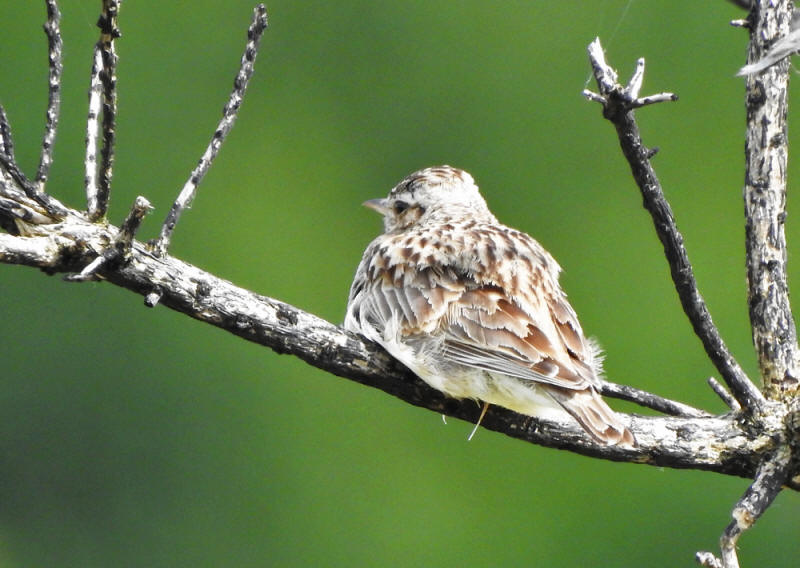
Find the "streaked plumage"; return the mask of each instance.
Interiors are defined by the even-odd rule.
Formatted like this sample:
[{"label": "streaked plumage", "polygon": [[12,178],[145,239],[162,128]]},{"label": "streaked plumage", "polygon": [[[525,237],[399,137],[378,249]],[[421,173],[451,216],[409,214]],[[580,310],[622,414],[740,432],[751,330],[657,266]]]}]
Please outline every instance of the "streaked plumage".
[{"label": "streaked plumage", "polygon": [[367,247],[352,284],[344,327],[377,342],[431,386],[457,399],[470,398],[505,407],[519,413],[564,422],[571,414],[595,440],[607,444],[634,445],[634,436],[595,391],[600,365],[596,346],[585,338],[575,313],[558,283],[559,265],[531,236],[500,224],[489,210],[470,174],[448,165],[417,171],[400,182],[385,199],[376,199],[364,203],[384,215],[384,232]]}]

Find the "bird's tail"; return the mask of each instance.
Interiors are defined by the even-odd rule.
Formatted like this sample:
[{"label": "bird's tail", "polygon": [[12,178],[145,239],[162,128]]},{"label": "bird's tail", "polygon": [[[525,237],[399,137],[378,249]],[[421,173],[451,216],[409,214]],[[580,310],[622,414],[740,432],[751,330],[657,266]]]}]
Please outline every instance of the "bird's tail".
[{"label": "bird's tail", "polygon": [[576,419],[583,429],[597,441],[606,445],[618,445],[624,447],[636,447],[636,441],[632,433],[622,421],[619,415],[611,409],[593,387],[581,390],[571,390],[556,387],[548,389],[548,394],[567,412]]}]

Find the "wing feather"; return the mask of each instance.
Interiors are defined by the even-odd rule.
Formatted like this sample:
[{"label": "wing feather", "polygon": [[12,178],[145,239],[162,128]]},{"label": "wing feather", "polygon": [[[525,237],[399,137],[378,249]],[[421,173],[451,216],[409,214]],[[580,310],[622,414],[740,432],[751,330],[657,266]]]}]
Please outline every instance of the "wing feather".
[{"label": "wing feather", "polygon": [[[577,317],[555,281],[549,281],[541,255],[531,253],[525,267],[518,267],[504,276],[497,268],[480,263],[468,266],[416,263],[407,260],[408,255],[392,254],[392,243],[384,241],[371,255],[365,255],[366,265],[362,271],[367,281],[352,300],[358,303],[358,313],[376,329],[400,334],[407,339],[424,334],[436,334],[443,338],[444,358],[449,362],[572,390],[584,389],[594,383],[595,373],[590,365],[592,352],[583,336]],[[543,290],[549,294],[548,301],[543,301],[539,295]]]}]

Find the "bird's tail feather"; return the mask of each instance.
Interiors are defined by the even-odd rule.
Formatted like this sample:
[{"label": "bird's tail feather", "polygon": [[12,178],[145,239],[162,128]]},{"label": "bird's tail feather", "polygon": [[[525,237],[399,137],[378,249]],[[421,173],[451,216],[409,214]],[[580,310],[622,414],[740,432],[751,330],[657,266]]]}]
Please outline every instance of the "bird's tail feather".
[{"label": "bird's tail feather", "polygon": [[566,411],[577,420],[587,433],[599,442],[608,445],[617,445],[625,447],[636,447],[636,441],[631,431],[623,423],[618,414],[611,409],[594,389],[574,390],[555,388],[550,388],[547,393]]}]

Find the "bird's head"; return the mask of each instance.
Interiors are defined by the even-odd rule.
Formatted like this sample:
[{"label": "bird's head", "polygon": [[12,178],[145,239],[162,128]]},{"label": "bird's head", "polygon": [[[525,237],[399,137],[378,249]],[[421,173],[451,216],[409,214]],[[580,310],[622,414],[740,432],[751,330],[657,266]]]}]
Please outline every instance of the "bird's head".
[{"label": "bird's head", "polygon": [[429,221],[438,222],[468,218],[482,219],[486,217],[493,218],[471,175],[465,171],[446,165],[419,170],[406,177],[394,187],[386,198],[368,200],[363,204],[383,215],[385,233],[397,233]]}]

